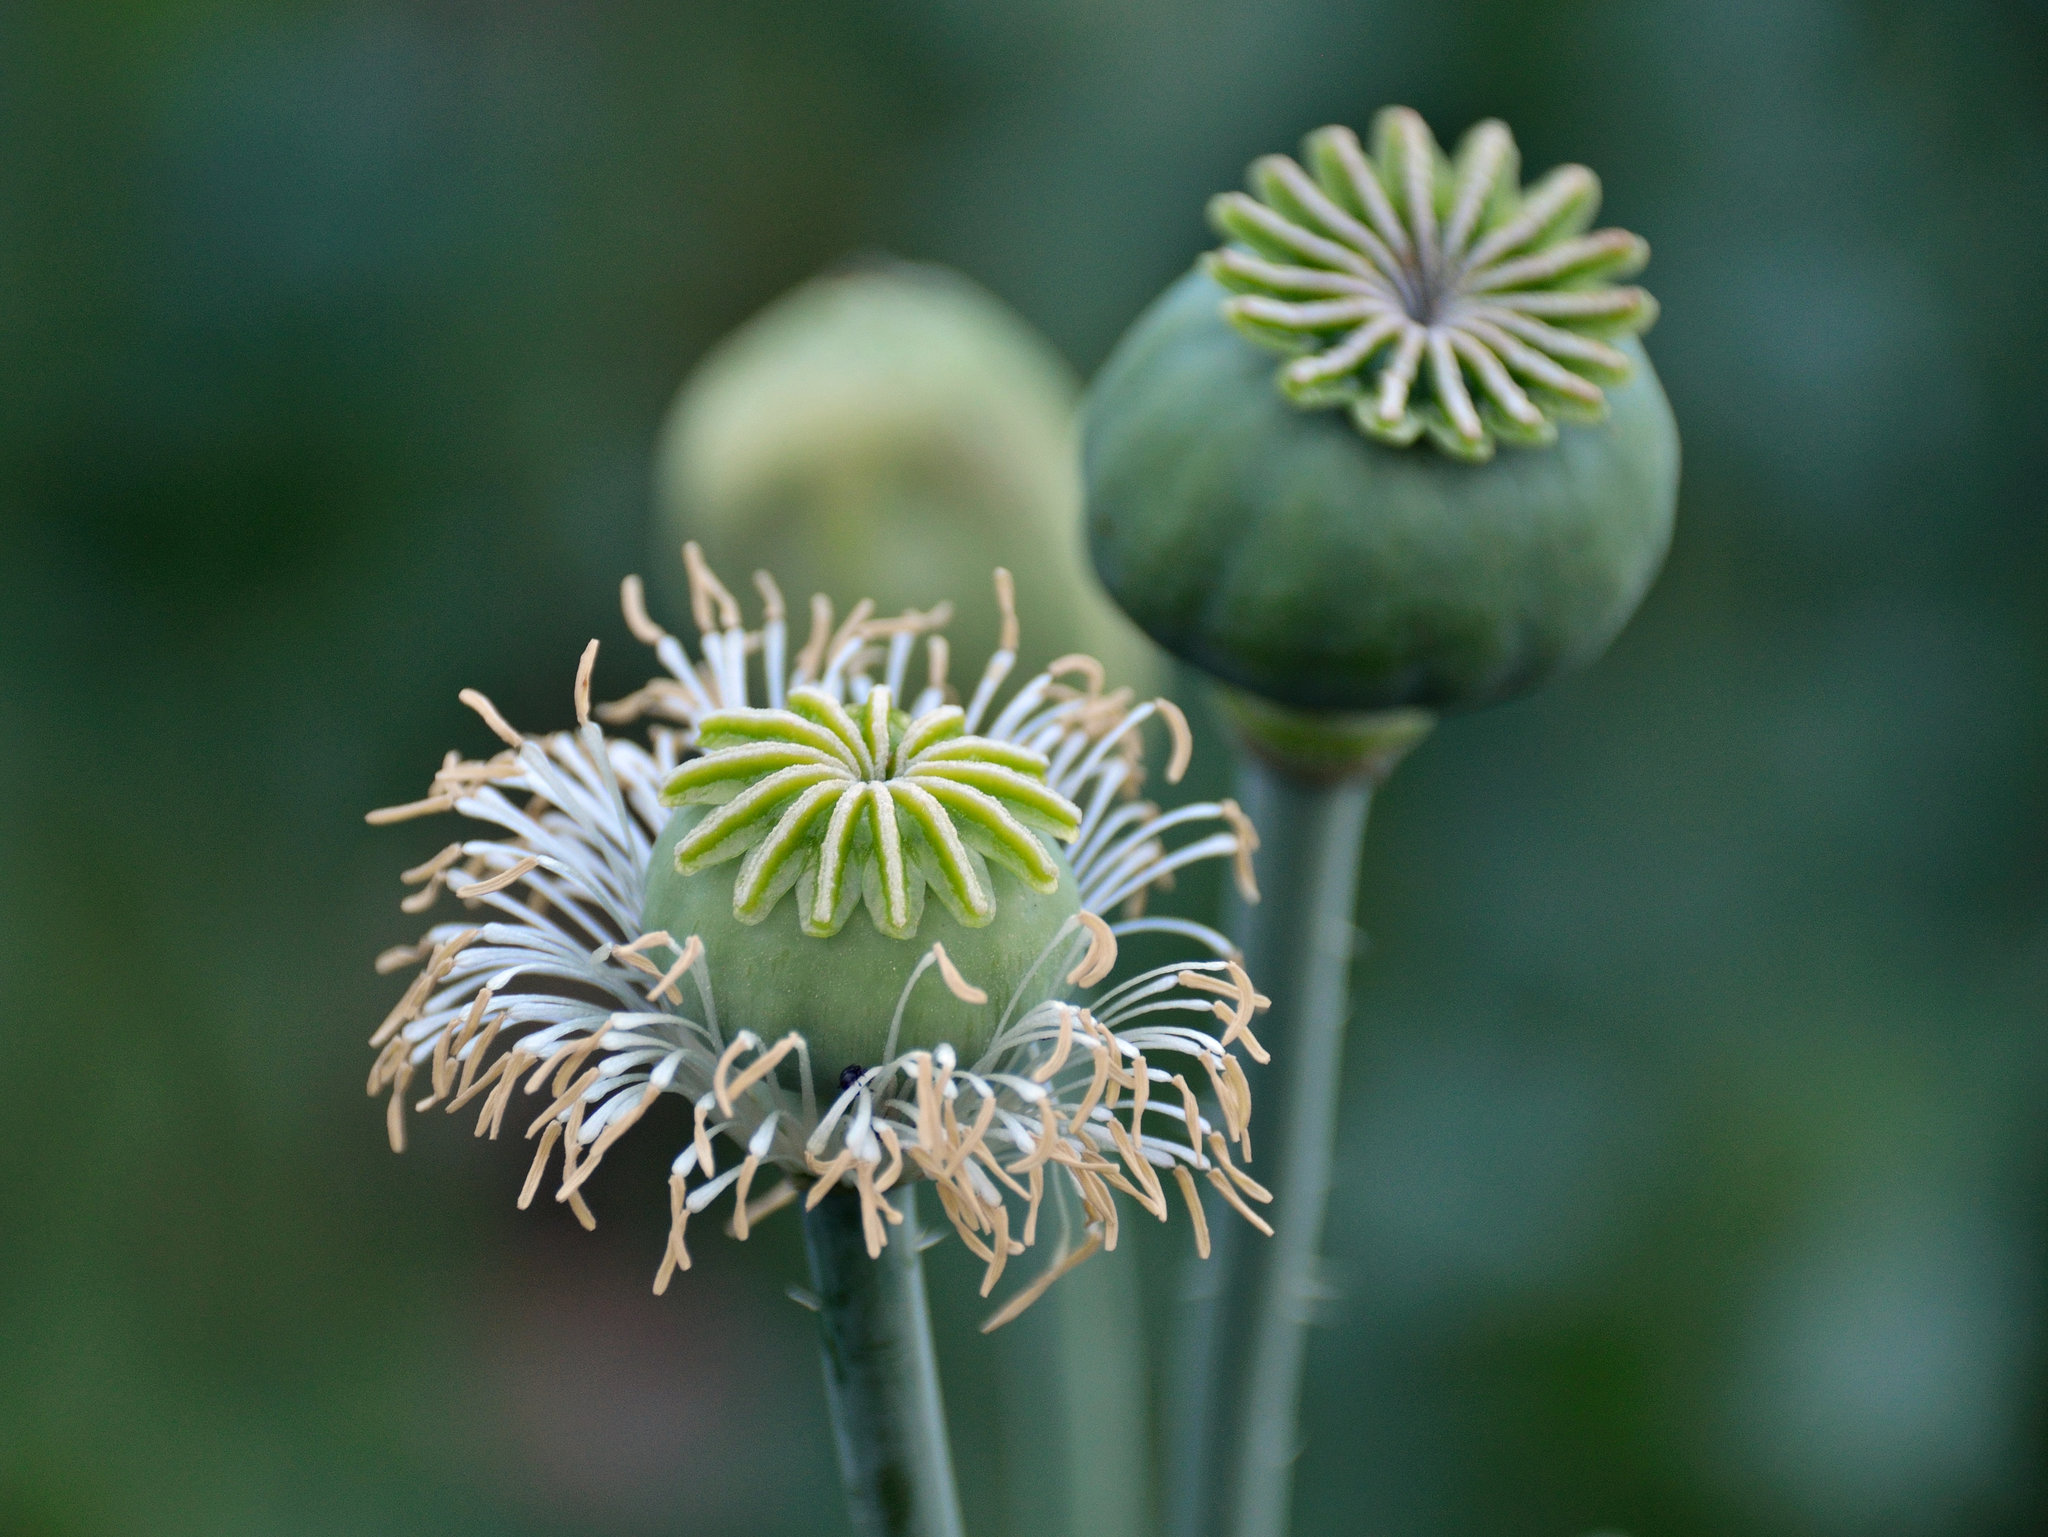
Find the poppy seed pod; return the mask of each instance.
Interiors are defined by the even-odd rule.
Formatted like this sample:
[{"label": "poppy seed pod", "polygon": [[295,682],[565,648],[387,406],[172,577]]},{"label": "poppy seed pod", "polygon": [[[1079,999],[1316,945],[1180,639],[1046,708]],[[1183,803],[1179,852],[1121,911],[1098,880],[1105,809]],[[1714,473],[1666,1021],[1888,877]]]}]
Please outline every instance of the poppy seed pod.
[{"label": "poppy seed pod", "polygon": [[[1089,580],[1078,534],[1080,495],[1075,450],[1079,382],[1051,344],[997,298],[957,273],[926,264],[871,260],[812,279],[774,301],[713,348],[682,386],[662,432],[655,469],[658,544],[667,558],[684,539],[697,540],[716,564],[773,569],[794,593],[853,590],[888,612],[981,588],[994,563],[1014,571],[1020,600],[1036,622],[1017,663],[1029,672],[1055,659],[1052,639],[1097,656],[1115,677],[1142,690],[1157,685],[1159,658]],[[948,630],[962,656],[986,655],[997,642],[994,614],[968,603]]]},{"label": "poppy seed pod", "polygon": [[[1080,882],[1058,846],[1034,835],[1073,838],[1080,811],[1044,784],[1044,759],[1022,774],[1012,765],[1027,754],[963,734],[959,709],[935,708],[913,723],[901,710],[882,722],[883,754],[859,754],[868,724],[817,690],[797,690],[785,711],[750,710],[706,719],[713,750],[678,767],[663,798],[684,801],[654,844],[643,911],[649,927],[697,935],[724,963],[719,981],[763,1037],[806,1032],[827,1078],[907,1049],[948,1043],[971,1063],[993,1038],[997,1011],[970,1007],[942,988],[912,991],[899,1012],[846,1010],[848,997],[891,998],[922,951],[905,940],[942,940],[954,965],[1018,1015],[1061,993],[1063,971],[1045,961],[1081,909]],[[828,746],[810,763],[785,750],[795,742],[748,740],[736,730],[780,714],[825,721]],[[727,770],[750,756],[774,759],[738,781]],[[888,712],[888,688],[878,684],[867,701]],[[927,723],[925,752],[911,734]],[[1036,814],[1039,802],[1054,803],[1054,816]],[[1016,782],[981,791],[997,775]],[[843,736],[829,726],[855,723]]]},{"label": "poppy seed pod", "polygon": [[1085,409],[1083,458],[1091,555],[1109,592],[1156,641],[1227,683],[1280,705],[1313,712],[1435,711],[1501,702],[1598,656],[1638,606],[1669,548],[1680,456],[1675,422],[1636,335],[1656,314],[1643,290],[1611,286],[1648,258],[1643,241],[1622,231],[1583,232],[1598,203],[1598,181],[1568,166],[1521,190],[1513,141],[1498,123],[1480,124],[1448,160],[1413,112],[1382,113],[1370,155],[1342,128],[1311,135],[1302,165],[1275,155],[1253,166],[1255,197],[1228,193],[1210,211],[1229,244],[1175,284],[1131,327],[1091,388]]}]

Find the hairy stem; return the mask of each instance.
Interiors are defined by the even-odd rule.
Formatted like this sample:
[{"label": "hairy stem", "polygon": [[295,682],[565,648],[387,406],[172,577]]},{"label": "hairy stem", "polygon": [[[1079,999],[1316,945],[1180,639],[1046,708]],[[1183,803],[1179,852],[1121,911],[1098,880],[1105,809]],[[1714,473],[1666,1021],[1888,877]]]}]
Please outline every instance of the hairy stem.
[{"label": "hairy stem", "polygon": [[1168,1489],[1171,1537],[1281,1537],[1286,1532],[1308,1314],[1317,1290],[1317,1253],[1330,1177],[1346,1016],[1358,866],[1373,780],[1363,776],[1320,782],[1296,776],[1247,751],[1240,753],[1239,799],[1261,833],[1265,901],[1234,909],[1233,937],[1244,951],[1246,968],[1273,1003],[1259,1028],[1274,1061],[1246,1067],[1253,1093],[1254,1174],[1273,1191],[1270,1240],[1219,1213],[1212,1221],[1216,1250],[1198,1285],[1176,1404],[1180,1418],[1170,1442],[1178,1467]]},{"label": "hairy stem", "polygon": [[905,1220],[890,1231],[888,1245],[877,1260],[867,1257],[858,1198],[852,1190],[835,1189],[803,1219],[813,1287],[818,1298],[821,1346],[827,1396],[853,1528],[862,1537],[961,1537],[963,1527],[953,1473],[926,1298],[914,1185],[897,1195]]}]

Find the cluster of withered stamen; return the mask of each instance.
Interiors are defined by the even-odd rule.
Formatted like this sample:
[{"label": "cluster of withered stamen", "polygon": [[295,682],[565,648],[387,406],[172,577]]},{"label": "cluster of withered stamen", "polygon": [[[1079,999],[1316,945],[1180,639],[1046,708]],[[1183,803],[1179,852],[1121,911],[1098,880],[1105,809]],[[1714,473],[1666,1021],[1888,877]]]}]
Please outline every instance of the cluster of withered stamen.
[{"label": "cluster of withered stamen", "polygon": [[[835,628],[827,605],[813,604],[813,638],[785,671],[780,597],[763,577],[763,628],[744,631],[734,600],[689,550],[703,636],[700,661],[647,618],[636,582],[625,588],[627,618],[671,672],[599,718],[658,717],[645,744],[601,733],[589,703],[594,641],[576,673],[577,730],[533,738],[516,732],[480,693],[462,695],[506,745],[486,762],[448,757],[424,799],[370,815],[380,824],[455,809],[504,835],[463,841],[407,872],[406,912],[422,911],[445,891],[477,913],[380,956],[379,969],[422,968],[375,1035],[370,1092],[387,1094],[391,1144],[401,1149],[412,1082],[424,1072],[431,1090],[413,1108],[480,1106],[477,1135],[496,1137],[517,1087],[547,1100],[526,1131],[539,1142],[518,1203],[531,1204],[559,1148],[557,1199],[592,1226],[582,1189],[609,1149],[669,1091],[692,1102],[691,1135],[670,1169],[672,1225],[655,1289],[688,1266],[687,1219],[731,1191],[735,1237],[809,1188],[811,1203],[841,1184],[858,1193],[870,1253],[879,1253],[902,1214],[887,1195],[906,1178],[929,1180],[957,1234],[985,1263],[984,1296],[1038,1234],[1050,1169],[1079,1197],[1085,1234],[988,1322],[1011,1319],[1064,1271],[1117,1240],[1119,1192],[1164,1221],[1169,1210],[1161,1172],[1175,1179],[1207,1253],[1198,1174],[1249,1219],[1266,1194],[1237,1164],[1249,1159],[1249,1091],[1234,1051],[1265,1057],[1249,1027],[1262,999],[1220,935],[1196,922],[1143,914],[1143,894],[1192,860],[1230,857],[1249,896],[1253,831],[1234,804],[1201,804],[1163,813],[1135,796],[1142,773],[1137,725],[1157,714],[1174,738],[1170,780],[1187,764],[1186,725],[1169,705],[1105,693],[1093,659],[1064,658],[990,713],[1015,656],[1015,619],[999,576],[1007,633],[963,714],[987,738],[1043,755],[1047,781],[1081,810],[1070,857],[1083,905],[1036,961],[1075,995],[1002,1010],[987,1050],[967,1064],[948,1045],[896,1053],[894,1037],[912,990],[929,969],[965,1004],[996,1008],[935,943],[909,972],[884,1057],[821,1109],[806,1041],[794,1032],[771,1042],[718,1015],[710,955],[697,937],[644,930],[639,912],[650,858],[668,816],[661,798],[705,716],[748,708],[748,659],[759,657],[771,709],[800,684],[858,703],[880,686],[900,690],[912,640],[927,641],[926,710],[945,707],[943,610],[876,622],[865,604]],[[1119,936],[1169,934],[1197,942],[1201,958],[1147,971],[1099,992],[1117,958]],[[1152,1064],[1174,1054],[1199,1061],[1222,1123],[1205,1120],[1187,1076]],[[1200,819],[1223,829],[1174,849],[1163,834]],[[757,1197],[756,1178],[771,1163],[787,1177]],[[721,1139],[741,1154],[720,1167]]]}]

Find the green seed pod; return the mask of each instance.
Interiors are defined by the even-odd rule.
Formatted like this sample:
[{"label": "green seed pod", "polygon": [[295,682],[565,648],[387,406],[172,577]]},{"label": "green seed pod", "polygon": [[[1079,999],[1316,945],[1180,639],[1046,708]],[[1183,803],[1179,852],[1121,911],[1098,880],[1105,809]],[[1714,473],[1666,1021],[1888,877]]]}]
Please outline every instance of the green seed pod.
[{"label": "green seed pod", "polygon": [[758,1034],[806,1033],[827,1069],[882,1060],[894,1028],[898,1050],[948,1042],[971,1062],[989,1045],[996,1017],[934,989],[912,994],[899,1024],[878,1009],[848,1013],[847,997],[888,998],[920,952],[902,941],[940,942],[980,988],[1022,1013],[1056,994],[1063,980],[1056,966],[1041,964],[1081,905],[1077,877],[1058,849],[1079,834],[1081,809],[1045,783],[1049,759],[1024,745],[970,733],[962,707],[935,702],[916,717],[894,707],[891,687],[877,683],[853,710],[819,687],[797,687],[782,708],[717,710],[697,722],[700,753],[670,775],[661,798],[678,805],[650,862],[644,913],[650,927],[699,935],[710,953],[729,958],[719,985],[743,1004]]},{"label": "green seed pod", "polygon": [[[995,297],[955,272],[929,265],[883,261],[815,277],[778,299],[715,347],[682,387],[663,428],[655,468],[655,493],[665,570],[683,539],[698,540],[715,566],[773,569],[793,592],[860,592],[886,613],[983,588],[994,564],[1013,571],[1021,604],[1035,619],[1020,664],[1030,671],[1055,659],[1050,642],[1098,656],[1114,676],[1144,691],[1160,673],[1159,658],[1089,578],[1078,532],[1080,495],[1075,453],[1078,380],[1050,343]],[[971,604],[952,625],[953,644],[965,655],[984,655],[996,645],[994,616]]]},{"label": "green seed pod", "polygon": [[[644,913],[649,927],[699,935],[715,957],[715,986],[764,1038],[797,1030],[811,1041],[821,1081],[834,1083],[847,1065],[872,1065],[887,1058],[892,1020],[886,1001],[900,993],[915,964],[934,941],[941,943],[962,974],[1019,1016],[1064,991],[1058,967],[1034,964],[1053,950],[1060,930],[1080,909],[1077,883],[1065,860],[1054,853],[1059,882],[1049,894],[1032,889],[1006,871],[995,872],[992,884],[1002,921],[971,929],[928,906],[910,945],[858,917],[827,938],[807,935],[793,903],[752,926],[734,911],[731,881],[711,872],[678,874],[673,850],[703,816],[691,806],[678,811],[656,845],[649,867]],[[896,1035],[896,1052],[948,1044],[972,1063],[990,1044],[1000,1010],[970,1006],[941,987],[911,990]],[[870,1000],[866,1008],[847,1008],[849,999]]]},{"label": "green seed pod", "polygon": [[[1598,656],[1637,607],[1669,547],[1679,462],[1677,428],[1636,333],[1655,317],[1648,294],[1607,284],[1647,259],[1645,244],[1622,230],[1582,234],[1598,204],[1598,182],[1581,167],[1565,167],[1523,191],[1506,129],[1482,123],[1447,161],[1414,113],[1382,113],[1371,156],[1342,128],[1310,136],[1303,166],[1272,156],[1252,168],[1257,198],[1231,193],[1212,204],[1211,217],[1231,243],[1174,286],[1132,326],[1090,391],[1083,420],[1087,523],[1095,566],[1114,597],[1153,639],[1228,683],[1282,705],[1318,712],[1430,711],[1497,703]],[[1288,354],[1275,379],[1270,351]]]}]

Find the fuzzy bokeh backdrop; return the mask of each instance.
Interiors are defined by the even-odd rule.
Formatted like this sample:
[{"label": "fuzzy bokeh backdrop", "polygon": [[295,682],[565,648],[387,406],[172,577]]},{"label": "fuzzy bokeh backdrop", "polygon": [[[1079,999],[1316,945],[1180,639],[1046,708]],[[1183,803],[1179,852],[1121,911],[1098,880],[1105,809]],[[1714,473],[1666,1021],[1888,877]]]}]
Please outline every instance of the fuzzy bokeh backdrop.
[{"label": "fuzzy bokeh backdrop", "polygon": [[[1649,340],[1687,438],[1680,534],[1667,576],[1604,665],[1533,700],[1444,726],[1375,810],[1326,1307],[1308,1390],[1297,1529],[1410,1537],[1566,1537],[1600,1526],[1656,1537],[2014,1537],[2048,1528],[2048,1298],[2048,517],[2048,315],[2037,293],[2048,221],[2048,9],[2022,0],[1445,0],[1010,0],[796,0],[773,6],[424,0],[24,3],[0,7],[0,1448],[0,1532],[8,1537],[837,1532],[840,1515],[807,1317],[781,1296],[802,1267],[794,1223],[724,1245],[657,1302],[663,1148],[621,1149],[592,1192],[600,1229],[511,1206],[524,1155],[437,1120],[395,1159],[362,1088],[365,1037],[392,997],[369,957],[410,934],[394,873],[440,842],[440,828],[367,829],[363,810],[415,795],[446,745],[489,746],[454,694],[475,684],[532,727],[564,722],[577,651],[602,637],[601,691],[643,676],[614,605],[619,575],[672,557],[650,496],[657,431],[677,384],[718,338],[793,284],[851,255],[882,251],[956,266],[1014,306],[1083,374],[1204,243],[1202,200],[1311,128],[1405,101],[1450,138],[1480,115],[1510,120],[1531,167],[1582,159],[1605,177],[1608,217],[1648,236],[1664,318]],[[986,1537],[1045,1532],[1003,1402],[1006,1361],[966,1298],[940,1308],[971,1526]],[[1120,1256],[1167,1309],[1181,1234]]]}]

